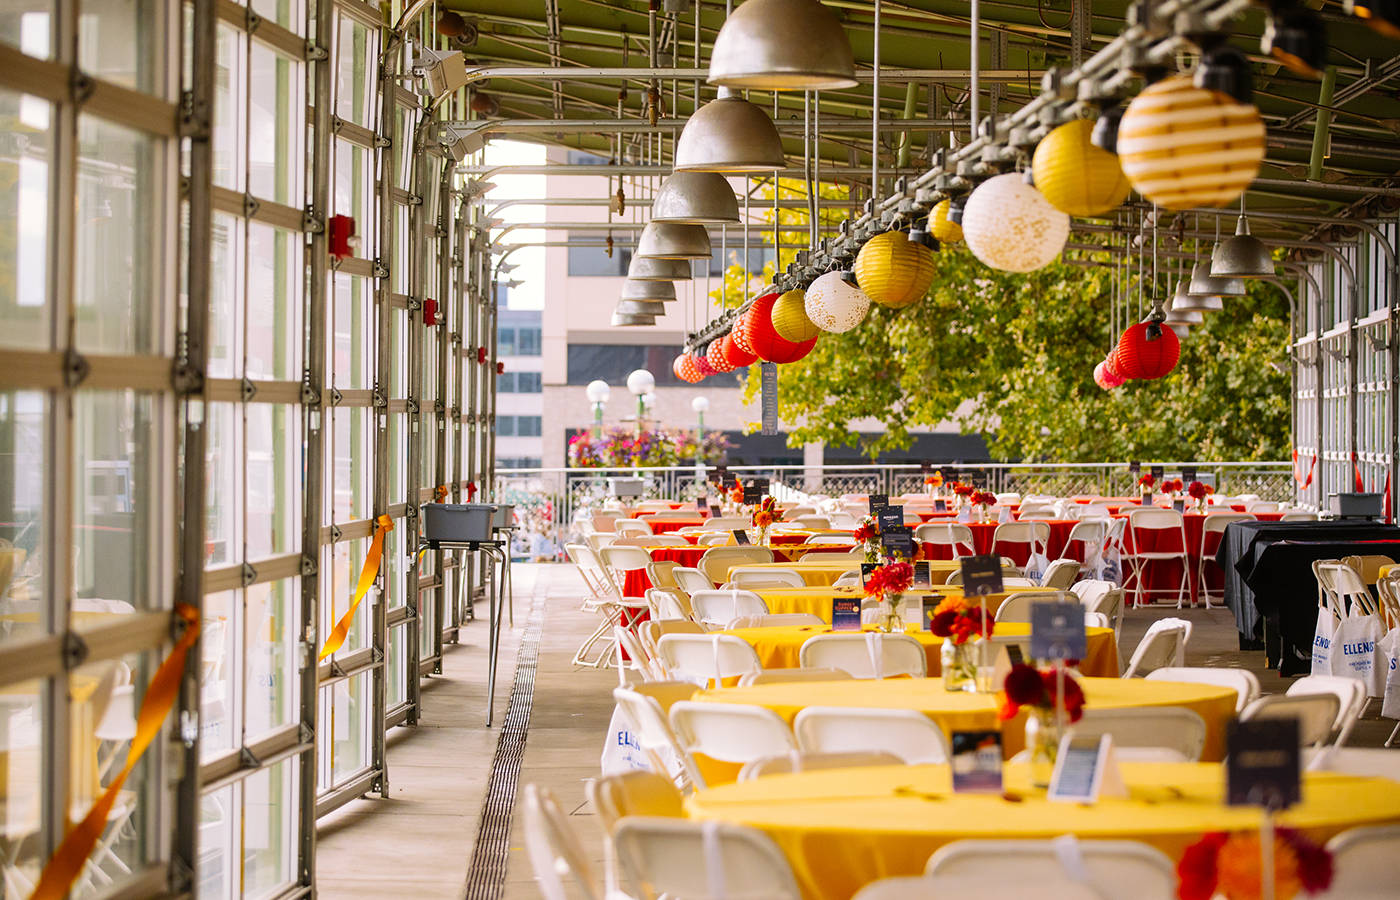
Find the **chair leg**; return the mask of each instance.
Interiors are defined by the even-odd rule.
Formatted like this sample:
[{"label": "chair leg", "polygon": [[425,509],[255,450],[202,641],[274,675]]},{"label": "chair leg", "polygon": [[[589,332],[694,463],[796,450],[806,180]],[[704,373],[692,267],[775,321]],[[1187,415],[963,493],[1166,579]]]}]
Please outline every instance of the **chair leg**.
[{"label": "chair leg", "polygon": [[578,647],[571,664],[576,666],[594,668],[601,667],[603,659],[608,655],[605,651],[597,659],[589,659],[589,654],[598,642],[610,634],[611,622],[605,615],[598,628]]},{"label": "chair leg", "polygon": [[1188,603],[1190,599],[1189,560],[1184,554],[1181,558],[1181,579],[1178,590],[1177,605],[1179,611],[1182,607],[1184,601]]},{"label": "chair leg", "polygon": [[1400,722],[1396,722],[1398,723],[1384,744],[1387,748],[1391,747],[1397,736],[1400,735]]}]

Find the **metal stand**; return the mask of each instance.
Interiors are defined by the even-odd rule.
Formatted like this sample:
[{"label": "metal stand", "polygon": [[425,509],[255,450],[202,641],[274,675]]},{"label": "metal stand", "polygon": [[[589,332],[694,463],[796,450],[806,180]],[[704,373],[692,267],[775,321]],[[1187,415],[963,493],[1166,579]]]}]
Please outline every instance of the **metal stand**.
[{"label": "metal stand", "polygon": [[[498,664],[501,600],[494,577],[487,593],[488,607],[488,671],[487,704],[485,723],[488,727],[492,725],[497,666]],[[424,541],[420,549],[480,551],[494,562],[500,562],[502,569],[502,585],[508,584],[510,565],[509,546],[500,541],[460,542],[436,541]],[[409,576],[416,579],[416,571],[423,554],[417,553]]]},{"label": "metal stand", "polygon": [[513,534],[518,529],[514,524],[505,526],[497,526],[494,530],[499,535],[503,535],[501,541],[504,545],[504,558],[501,585],[506,598],[508,618],[508,625],[513,628],[513,587],[511,575],[511,559]]}]

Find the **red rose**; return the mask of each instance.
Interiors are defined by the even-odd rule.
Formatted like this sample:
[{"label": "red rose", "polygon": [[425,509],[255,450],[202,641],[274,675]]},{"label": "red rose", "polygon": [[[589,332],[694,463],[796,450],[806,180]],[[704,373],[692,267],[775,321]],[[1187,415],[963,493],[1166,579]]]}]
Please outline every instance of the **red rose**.
[{"label": "red rose", "polygon": [[[1063,704],[1070,721],[1075,723],[1081,718],[1085,701],[1081,686],[1072,676],[1067,673],[1064,676],[1064,695]],[[1058,681],[1055,668],[1045,669],[1040,673],[1045,697],[1050,705],[1053,705]]]},{"label": "red rose", "polygon": [[1333,875],[1333,861],[1331,853],[1323,847],[1316,844],[1294,829],[1279,829],[1279,835],[1293,848],[1297,861],[1297,869],[1300,882],[1304,890],[1310,894],[1322,892],[1331,886]]},{"label": "red rose", "polygon": [[1205,835],[1185,850],[1177,867],[1179,881],[1178,896],[1181,900],[1209,900],[1214,895],[1217,882],[1217,857],[1228,836],[1221,832],[1213,832]]},{"label": "red rose", "polygon": [[953,625],[959,617],[955,611],[947,610],[935,614],[930,624],[930,630],[934,635],[946,638],[951,636]]},{"label": "red rose", "polygon": [[1040,703],[1045,696],[1040,673],[1030,665],[1016,664],[1007,675],[1004,684],[1004,690],[1009,701],[1017,705],[1035,705]]}]

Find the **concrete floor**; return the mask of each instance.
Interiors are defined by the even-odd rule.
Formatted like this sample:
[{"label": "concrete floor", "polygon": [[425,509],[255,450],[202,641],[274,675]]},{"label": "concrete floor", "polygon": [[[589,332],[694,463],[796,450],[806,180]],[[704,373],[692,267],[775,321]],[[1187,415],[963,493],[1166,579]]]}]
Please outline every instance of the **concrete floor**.
[{"label": "concrete floor", "polygon": [[[319,895],[326,898],[462,898],[499,728],[484,728],[485,624],[477,623],[463,630],[463,643],[446,651],[443,674],[423,683],[424,722],[415,728],[397,728],[389,734],[390,798],[359,799],[321,819],[315,868]],[[494,722],[504,721],[520,643],[533,599],[543,602],[533,702],[519,785],[534,782],[550,788],[569,813],[586,848],[601,872],[601,839],[594,815],[585,800],[585,780],[597,776],[603,739],[612,710],[610,691],[617,683],[616,670],[577,669],[569,664],[577,645],[596,625],[596,619],[578,610],[586,589],[572,565],[516,565],[516,626],[504,634]],[[1121,651],[1125,660],[1153,619],[1178,614],[1195,624],[1187,665],[1242,666],[1256,672],[1266,693],[1283,691],[1289,681],[1263,668],[1263,653],[1238,651],[1232,616],[1225,609],[1176,611],[1165,607],[1128,612]],[[512,900],[538,897],[520,835],[520,816],[513,817],[509,861],[502,892],[488,895]],[[1379,703],[1372,702],[1369,715],[1353,730],[1349,747],[1380,747],[1395,723],[1378,717]]]}]

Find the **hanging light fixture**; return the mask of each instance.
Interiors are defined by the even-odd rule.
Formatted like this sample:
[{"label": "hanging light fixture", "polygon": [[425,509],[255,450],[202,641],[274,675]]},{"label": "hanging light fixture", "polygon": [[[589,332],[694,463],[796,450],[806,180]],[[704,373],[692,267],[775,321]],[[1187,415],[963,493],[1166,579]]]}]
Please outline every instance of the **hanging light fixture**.
[{"label": "hanging light fixture", "polygon": [[1198,325],[1204,323],[1204,315],[1202,311],[1193,309],[1179,308],[1176,304],[1178,297],[1185,299],[1186,282],[1184,279],[1178,282],[1176,293],[1173,297],[1169,298],[1165,306],[1166,316],[1164,320],[1167,325]]},{"label": "hanging light fixture", "polygon": [[[1186,295],[1197,305],[1183,308],[1194,308],[1210,311],[1223,309],[1223,297],[1242,297],[1247,294],[1243,279],[1213,276],[1210,271],[1210,261],[1194,263]],[[1215,243],[1220,244],[1220,218],[1215,216]]]},{"label": "hanging light fixture", "polygon": [[625,327],[649,325],[655,325],[655,316],[625,314],[615,311],[613,312],[610,324],[615,327]]},{"label": "hanging light fixture", "polygon": [[1251,235],[1242,200],[1235,236],[1217,244],[1212,254],[1211,276],[1234,278],[1253,278],[1271,276],[1275,273],[1274,263],[1267,247]]},{"label": "hanging light fixture", "polygon": [[1110,153],[1116,154],[1119,128],[1125,109],[1120,105],[1116,103],[1103,109],[1094,124],[1090,139],[1091,143],[1095,146]]},{"label": "hanging light fixture", "polygon": [[1312,77],[1320,77],[1326,64],[1328,41],[1325,23],[1317,13],[1291,0],[1279,0],[1272,4],[1261,40],[1261,50],[1295,73]]},{"label": "hanging light fixture", "polygon": [[1032,160],[1035,186],[1052,206],[1072,216],[1091,216],[1103,214],[1121,205],[1129,196],[1131,189],[1115,155],[1094,145],[1090,137],[1096,124],[1086,119],[1078,119],[1056,127],[1036,146]]},{"label": "hanging light fixture", "polygon": [[1241,104],[1251,104],[1253,87],[1252,70],[1245,55],[1233,47],[1223,43],[1211,48],[1202,54],[1199,64],[1193,74],[1193,84],[1198,88],[1214,91],[1227,95]]},{"label": "hanging light fixture", "polygon": [[1053,207],[1034,187],[1027,185],[1018,173],[1006,173],[986,180],[974,190],[968,198],[963,223],[964,238],[968,247],[979,260],[989,267],[1003,271],[1024,273],[1040,269],[1055,259],[1062,251],[1070,231],[1069,215]]},{"label": "hanging light fixture", "polygon": [[729,88],[721,88],[717,98],[701,107],[689,118],[676,144],[673,167],[675,171],[730,173],[768,172],[781,168],[785,163],[782,141],[773,122],[762,109],[730,93]]},{"label": "hanging light fixture", "polygon": [[658,317],[665,315],[665,305],[662,301],[642,300],[624,300],[619,301],[616,306],[614,312],[621,315],[633,315]]},{"label": "hanging light fixture", "polygon": [[747,0],[725,20],[713,44],[707,82],[735,88],[774,90],[822,90],[852,87],[856,85],[853,51],[837,17],[816,0]]},{"label": "hanging light fixture", "polygon": [[1343,8],[1345,12],[1362,20],[1372,30],[1393,39],[1400,39],[1400,0],[1344,0]]},{"label": "hanging light fixture", "polygon": [[708,259],[711,255],[711,247],[708,233],[703,225],[652,222],[646,225],[640,234],[634,256],[677,260]]},{"label": "hanging light fixture", "polygon": [[645,257],[633,256],[628,266],[627,279],[637,281],[662,281],[691,280],[693,276],[691,262],[687,259],[665,259],[654,257]]},{"label": "hanging light fixture", "polygon": [[938,241],[946,243],[956,243],[962,241],[963,237],[962,229],[960,225],[962,206],[958,205],[958,219],[954,220],[952,216],[953,199],[945,198],[935,205],[929,216],[929,227],[932,234]]},{"label": "hanging light fixture", "polygon": [[1178,341],[1188,337],[1192,326],[1189,324],[1181,322],[1172,322],[1169,320],[1163,323],[1176,335]]},{"label": "hanging light fixture", "polygon": [[653,202],[651,221],[687,224],[736,224],[740,222],[738,204],[733,190],[723,175],[711,172],[678,171],[669,176],[663,183]]},{"label": "hanging light fixture", "polygon": [[834,333],[843,333],[851,330],[862,322],[870,309],[871,299],[859,289],[851,272],[831,271],[820,276],[809,285],[804,296],[804,310],[810,320],[821,330]]},{"label": "hanging light fixture", "polygon": [[675,300],[676,296],[674,284],[667,281],[645,280],[635,280],[627,279],[623,284],[620,294],[620,299],[624,301],[634,300],[639,301],[655,301],[662,302]]}]

